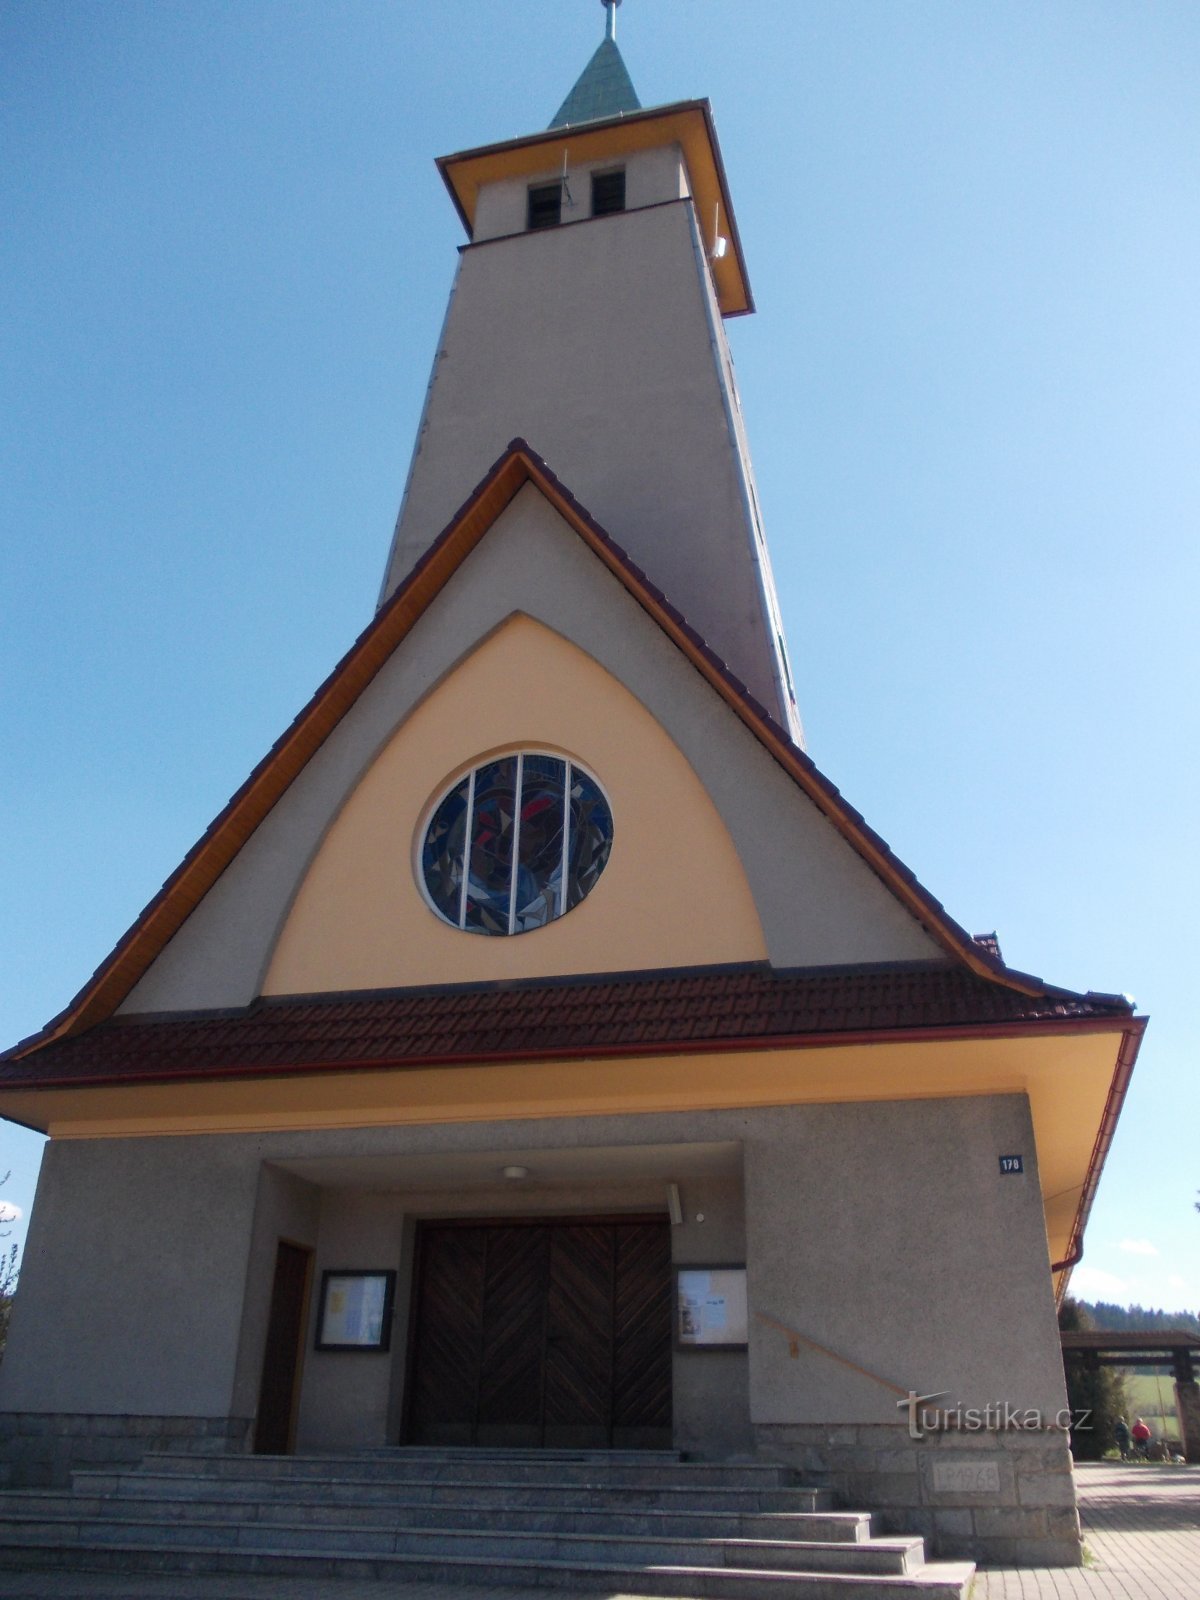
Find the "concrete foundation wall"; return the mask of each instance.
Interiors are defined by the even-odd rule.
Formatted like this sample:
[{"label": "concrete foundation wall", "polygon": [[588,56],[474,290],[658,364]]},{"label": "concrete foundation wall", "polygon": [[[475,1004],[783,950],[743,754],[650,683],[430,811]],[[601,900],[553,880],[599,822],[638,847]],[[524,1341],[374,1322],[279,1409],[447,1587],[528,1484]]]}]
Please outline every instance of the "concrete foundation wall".
[{"label": "concrete foundation wall", "polygon": [[177,1451],[205,1454],[241,1453],[248,1447],[252,1423],[250,1418],[221,1418],[135,1414],[41,1413],[0,1411],[0,1488],[62,1488],[70,1485],[73,1471],[133,1468],[150,1452]]},{"label": "concrete foundation wall", "polygon": [[754,1429],[759,1455],[801,1469],[811,1480],[828,1484],[844,1506],[872,1510],[880,1532],[924,1536],[930,1551],[945,1559],[964,1558],[994,1565],[1073,1567],[1082,1563],[1082,1544],[1067,1436],[1051,1430],[929,1433],[920,1441],[910,1439],[906,1427],[894,1425],[766,1425]]}]

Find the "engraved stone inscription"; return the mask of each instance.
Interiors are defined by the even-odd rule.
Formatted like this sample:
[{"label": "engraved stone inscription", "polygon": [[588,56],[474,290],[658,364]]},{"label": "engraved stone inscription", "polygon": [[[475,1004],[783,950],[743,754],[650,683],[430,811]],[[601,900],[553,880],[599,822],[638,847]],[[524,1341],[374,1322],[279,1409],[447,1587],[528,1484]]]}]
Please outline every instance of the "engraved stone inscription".
[{"label": "engraved stone inscription", "polygon": [[944,1462],[932,1464],[933,1492],[996,1494],[1000,1488],[999,1465],[995,1462]]}]

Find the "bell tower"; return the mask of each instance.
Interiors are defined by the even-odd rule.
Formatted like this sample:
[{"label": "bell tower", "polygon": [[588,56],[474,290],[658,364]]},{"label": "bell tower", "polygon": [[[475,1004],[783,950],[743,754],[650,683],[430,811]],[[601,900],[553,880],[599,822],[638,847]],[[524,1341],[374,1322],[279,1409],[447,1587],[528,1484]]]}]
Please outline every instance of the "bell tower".
[{"label": "bell tower", "polygon": [[380,599],[385,601],[450,519],[464,495],[515,436],[525,438],[797,742],[800,725],[724,321],[754,308],[710,105],[701,99],[642,109],[615,40],[615,4],[607,3],[604,39],[545,131],[440,158],[438,166],[467,234],[434,364]]}]

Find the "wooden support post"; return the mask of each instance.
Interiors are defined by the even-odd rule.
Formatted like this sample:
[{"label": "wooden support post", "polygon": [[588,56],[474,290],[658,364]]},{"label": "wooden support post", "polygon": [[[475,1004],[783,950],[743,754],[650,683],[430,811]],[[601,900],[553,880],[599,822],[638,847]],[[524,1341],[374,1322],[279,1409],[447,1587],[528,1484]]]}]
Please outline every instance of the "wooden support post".
[{"label": "wooden support post", "polygon": [[1200,1388],[1196,1381],[1194,1367],[1190,1351],[1177,1348],[1173,1353],[1176,1403],[1181,1427],[1183,1454],[1188,1462],[1200,1464]]}]

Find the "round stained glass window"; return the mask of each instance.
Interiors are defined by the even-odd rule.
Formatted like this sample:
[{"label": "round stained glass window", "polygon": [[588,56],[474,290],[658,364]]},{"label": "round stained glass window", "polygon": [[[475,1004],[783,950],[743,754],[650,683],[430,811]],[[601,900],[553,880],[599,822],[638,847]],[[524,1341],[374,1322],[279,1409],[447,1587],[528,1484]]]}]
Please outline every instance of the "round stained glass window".
[{"label": "round stained glass window", "polygon": [[420,875],[427,898],[440,917],[464,931],[504,936],[539,928],[577,906],[593,888],[609,859],[613,830],[610,806],[597,781],[579,765],[560,756],[521,751],[488,760],[457,781],[435,806],[421,845]]}]

